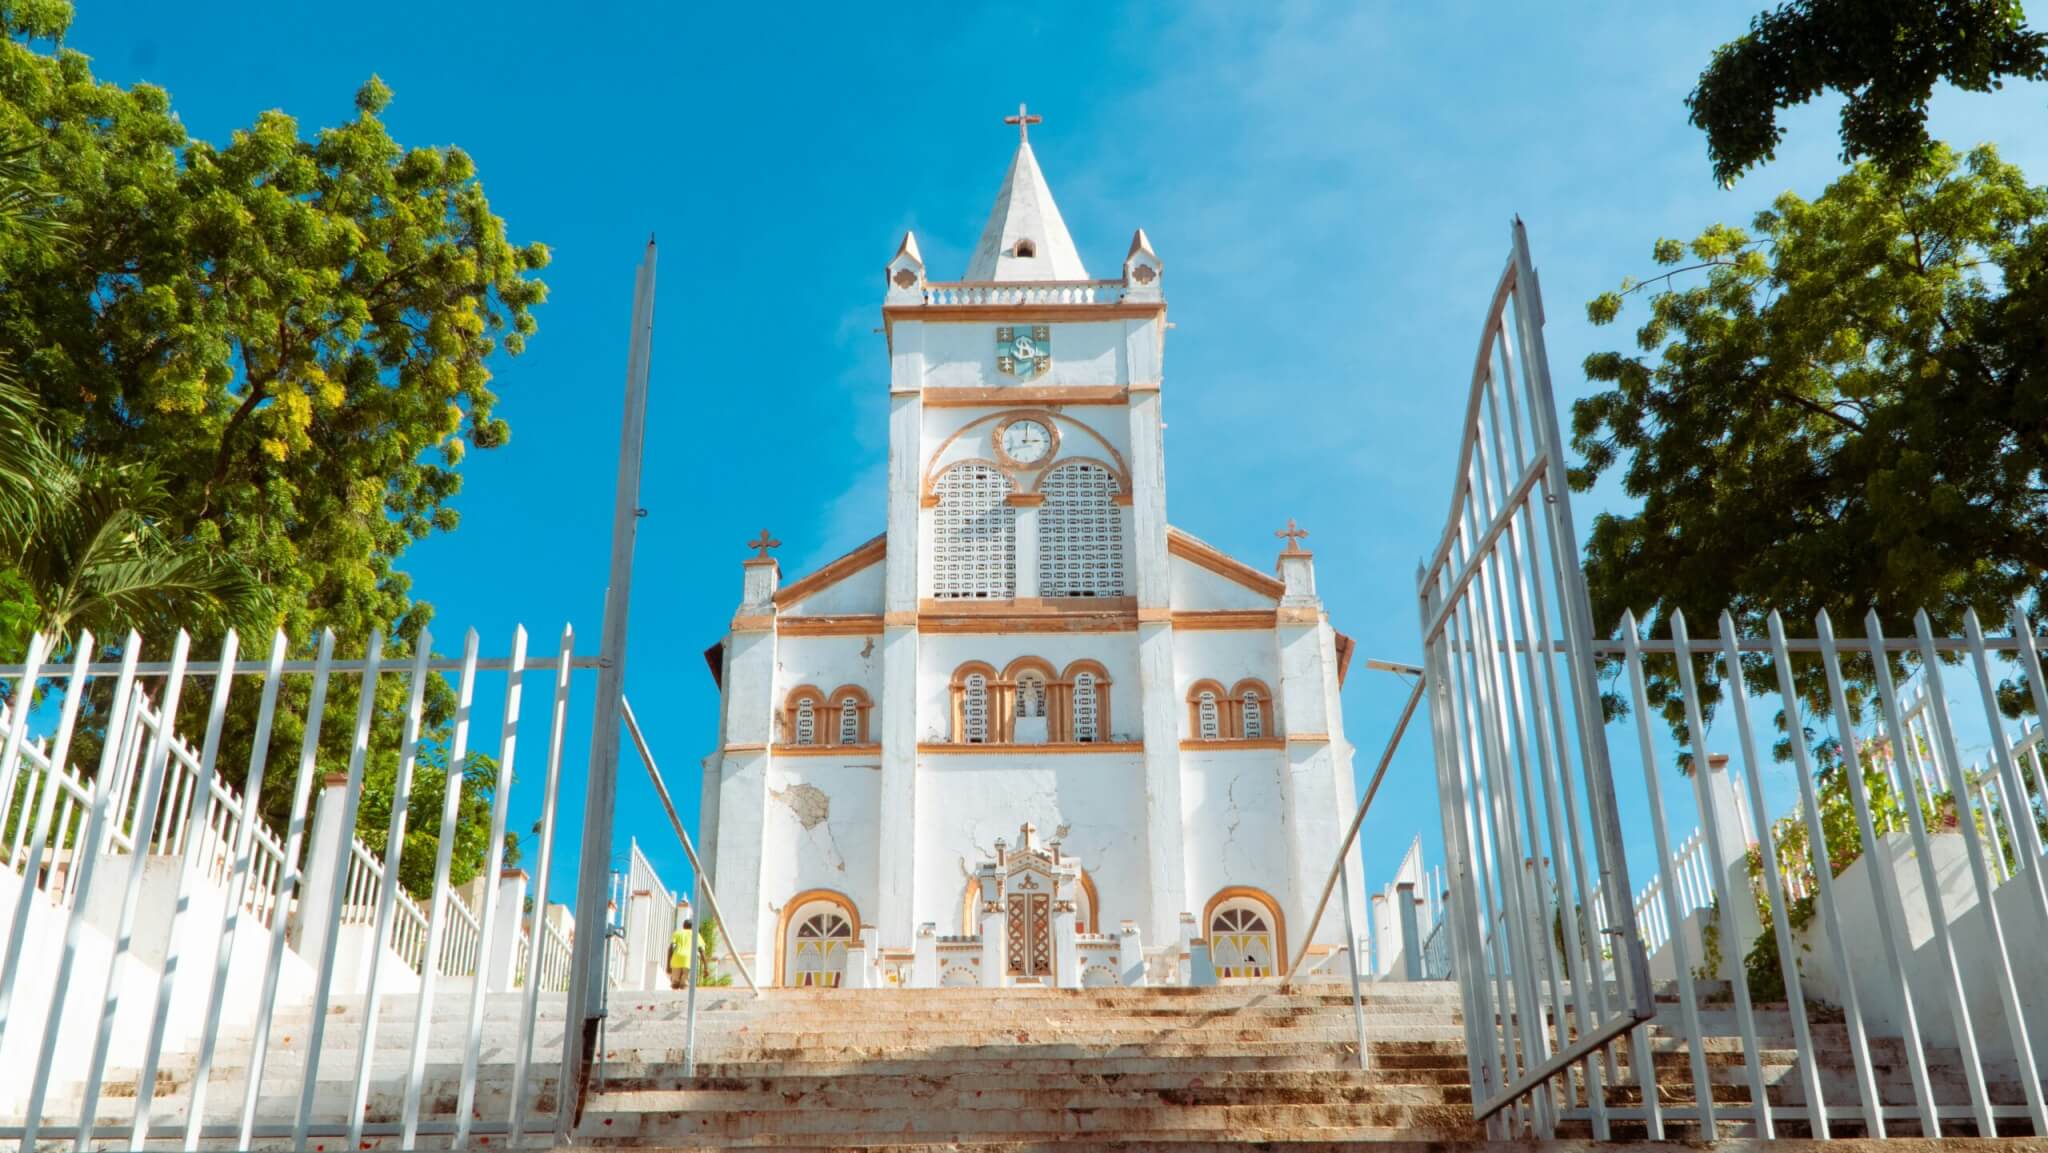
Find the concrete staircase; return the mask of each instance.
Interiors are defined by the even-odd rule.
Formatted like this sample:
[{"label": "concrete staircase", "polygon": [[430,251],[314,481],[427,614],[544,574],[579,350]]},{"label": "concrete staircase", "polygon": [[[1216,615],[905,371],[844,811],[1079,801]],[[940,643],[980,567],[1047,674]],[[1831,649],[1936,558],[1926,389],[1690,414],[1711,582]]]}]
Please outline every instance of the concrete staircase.
[{"label": "concrete staircase", "polygon": [[577,1131],[591,1145],[696,1148],[862,1148],[932,1144],[1016,1148],[1056,1142],[1069,1149],[1099,1142],[1454,1140],[1481,1136],[1470,1115],[1462,1029],[1453,985],[1379,986],[1367,1001],[1373,1071],[1359,1070],[1349,998],[1332,991],[1261,988],[1056,990],[772,991],[760,1000],[726,990],[700,995],[697,1077],[680,1075],[680,999],[640,997],[608,1034],[609,1061]]},{"label": "concrete staircase", "polygon": [[[1258,1143],[1302,1153],[1371,1143],[1379,1151],[1482,1145],[1483,1129],[1472,1121],[1463,1026],[1454,984],[1373,985],[1366,1004],[1371,1070],[1359,1070],[1349,996],[1334,986],[1117,989],[768,990],[760,999],[735,989],[700,990],[696,1076],[683,1076],[684,995],[614,991],[604,1048],[574,1140],[584,1146],[689,1149],[976,1149],[1016,1153],[1033,1149],[1154,1148],[1182,1153]],[[518,993],[487,997],[472,1148],[504,1148],[521,1003]],[[363,1022],[359,999],[333,1005],[321,1048],[310,1150],[335,1153],[350,1108]],[[437,998],[426,1056],[420,1148],[446,1147],[453,1123],[468,1027],[466,997]],[[279,1013],[259,1093],[257,1146],[287,1149],[307,1064],[310,1016],[304,1009]],[[379,1015],[363,1148],[396,1148],[413,1031],[411,998],[393,998]],[[1731,1012],[1710,1004],[1704,1013],[1713,1097],[1734,1133],[1746,1118],[1750,1087]],[[231,1148],[248,1074],[249,1039],[246,1031],[223,1034],[206,1108],[204,1148]],[[542,1144],[553,1131],[563,1003],[560,994],[542,994],[525,1113]],[[190,1052],[167,1055],[157,1074],[151,1148],[179,1148],[196,1060]],[[1774,1105],[1803,1099],[1784,1010],[1760,1006],[1758,1053]],[[1652,1029],[1660,1101],[1668,1112],[1694,1103],[1684,1039]],[[1840,1025],[1816,1024],[1824,1094],[1836,1106],[1853,1102],[1853,1071]],[[135,1069],[113,1067],[95,1110],[109,1134],[126,1132],[137,1090]],[[1910,1105],[1913,1093],[1896,1043],[1876,1045],[1887,1103]],[[1968,1101],[1955,1063],[1930,1053],[1943,1101]],[[53,1126],[76,1123],[78,1086],[57,1086],[46,1115]],[[1641,1095],[1622,1061],[1623,1081],[1604,1090],[1611,1108],[1640,1111]],[[2024,1100],[2011,1071],[1990,1067],[1994,1101],[2014,1107]],[[1647,1130],[1624,1114],[1612,1124],[1616,1140],[1639,1141]],[[1591,1135],[1583,1120],[1564,1124],[1558,1148]],[[1667,1137],[1697,1137],[1697,1126],[1670,1119]],[[1804,1124],[1780,1118],[1781,1136],[1804,1137]],[[1861,1135],[1845,1120],[1836,1137]]]}]

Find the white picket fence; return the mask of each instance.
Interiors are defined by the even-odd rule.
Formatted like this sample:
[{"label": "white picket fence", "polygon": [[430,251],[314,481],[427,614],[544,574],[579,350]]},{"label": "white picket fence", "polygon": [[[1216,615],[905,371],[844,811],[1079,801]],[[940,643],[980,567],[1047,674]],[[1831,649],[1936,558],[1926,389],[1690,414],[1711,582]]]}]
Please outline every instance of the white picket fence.
[{"label": "white picket fence", "polygon": [[[558,1027],[540,1028],[540,999],[570,989],[578,959],[568,919],[545,899],[562,868],[555,823],[573,673],[597,663],[576,655],[567,629],[557,654],[529,661],[522,629],[508,658],[482,660],[473,632],[460,659],[436,658],[424,632],[413,658],[386,662],[375,640],[359,660],[336,659],[331,636],[309,658],[287,660],[288,643],[275,637],[267,660],[241,661],[232,635],[216,660],[194,660],[182,635],[164,660],[145,661],[143,640],[131,633],[111,661],[95,662],[95,639],[81,634],[57,664],[39,636],[24,664],[1,670],[11,701],[0,716],[0,1009],[0,1070],[0,1143],[115,1141],[134,1146],[148,1140],[163,1062],[185,1053],[165,1093],[181,1096],[184,1138],[229,1144],[390,1137],[411,1148],[422,1134],[460,1145],[489,1134],[495,1146],[552,1138],[567,1128],[539,1074],[564,1053]],[[502,677],[504,697],[481,907],[473,907],[449,880],[478,677]],[[527,893],[525,874],[500,874],[525,677],[552,672],[544,740],[531,912],[500,894]],[[379,682],[397,676],[409,699],[383,851],[354,835]],[[269,747],[285,680],[303,688],[289,828],[281,835],[258,816],[266,769],[289,753]],[[426,683],[446,676],[457,698],[445,795],[413,796]],[[511,994],[511,1091],[496,1118],[474,1109],[489,990]],[[437,981],[462,980],[447,995],[467,1002],[462,1072],[444,1069],[452,1101],[427,1092],[427,1036]],[[257,1095],[282,1012],[311,1022],[288,1046],[306,1054],[293,1110]],[[328,1029],[361,1029],[353,1054],[353,1106],[315,1091]],[[395,876],[408,826],[436,828],[439,851],[430,893],[408,893]],[[354,739],[345,774],[323,782],[320,734],[354,681]],[[379,1004],[409,1009],[413,1042],[377,1071]],[[259,695],[254,735],[222,748],[229,699],[239,686]],[[366,1121],[366,1096],[380,1077],[404,1086],[401,1118]],[[207,1106],[208,1087],[223,1068],[239,1079],[241,1101]],[[88,731],[102,742],[91,767],[72,757]],[[205,733],[188,742],[174,720],[204,713]]]}]

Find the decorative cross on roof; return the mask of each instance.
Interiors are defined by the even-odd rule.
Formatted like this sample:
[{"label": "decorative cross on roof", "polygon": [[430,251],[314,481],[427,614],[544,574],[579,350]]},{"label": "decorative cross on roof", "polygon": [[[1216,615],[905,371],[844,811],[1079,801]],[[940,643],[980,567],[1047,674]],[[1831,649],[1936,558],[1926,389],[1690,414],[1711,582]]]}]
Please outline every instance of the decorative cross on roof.
[{"label": "decorative cross on roof", "polygon": [[1287,539],[1287,544],[1283,552],[1291,554],[1300,553],[1304,551],[1300,546],[1299,541],[1311,534],[1299,528],[1294,519],[1290,518],[1285,530],[1276,531],[1276,537]]},{"label": "decorative cross on roof", "polygon": [[764,528],[757,539],[747,542],[747,547],[757,550],[756,557],[762,559],[769,559],[769,550],[780,547],[782,542],[771,537],[769,531]]},{"label": "decorative cross on roof", "polygon": [[1026,105],[1020,102],[1018,114],[1004,117],[1004,123],[1017,125],[1020,133],[1020,145],[1028,142],[1028,125],[1042,123],[1042,116],[1028,114]]}]

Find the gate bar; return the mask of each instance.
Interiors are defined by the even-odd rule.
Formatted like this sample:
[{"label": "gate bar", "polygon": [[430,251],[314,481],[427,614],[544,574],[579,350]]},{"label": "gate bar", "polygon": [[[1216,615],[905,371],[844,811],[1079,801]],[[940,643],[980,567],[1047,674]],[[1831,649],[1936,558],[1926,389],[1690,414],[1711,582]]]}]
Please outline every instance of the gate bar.
[{"label": "gate bar", "polygon": [[634,543],[641,514],[640,491],[655,289],[656,245],[651,235],[637,274],[611,536],[611,552],[586,790],[576,913],[577,922],[589,928],[574,943],[565,1017],[561,1076],[558,1085],[557,1134],[564,1142],[581,1112],[590,1061],[596,1049],[598,1024],[605,1011],[607,934],[597,929],[606,923],[607,886],[616,795],[620,703],[623,696]]}]

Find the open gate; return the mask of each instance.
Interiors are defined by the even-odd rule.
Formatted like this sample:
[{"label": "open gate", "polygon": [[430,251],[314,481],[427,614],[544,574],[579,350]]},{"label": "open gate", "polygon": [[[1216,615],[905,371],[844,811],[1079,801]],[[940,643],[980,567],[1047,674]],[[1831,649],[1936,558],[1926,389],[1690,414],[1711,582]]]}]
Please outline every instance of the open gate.
[{"label": "open gate", "polygon": [[1646,955],[1626,893],[1631,893],[1595,680],[1590,610],[1568,498],[1566,469],[1542,334],[1543,310],[1523,224],[1515,221],[1511,253],[1486,313],[1473,370],[1448,521],[1434,553],[1417,578],[1446,855],[1453,885],[1448,926],[1451,966],[1461,986],[1475,1111],[1495,1135],[1553,1135],[1561,1111],[1587,1111],[1597,1138],[1607,1138],[1604,1085],[1618,1068],[1603,1052],[1655,1016]]}]

